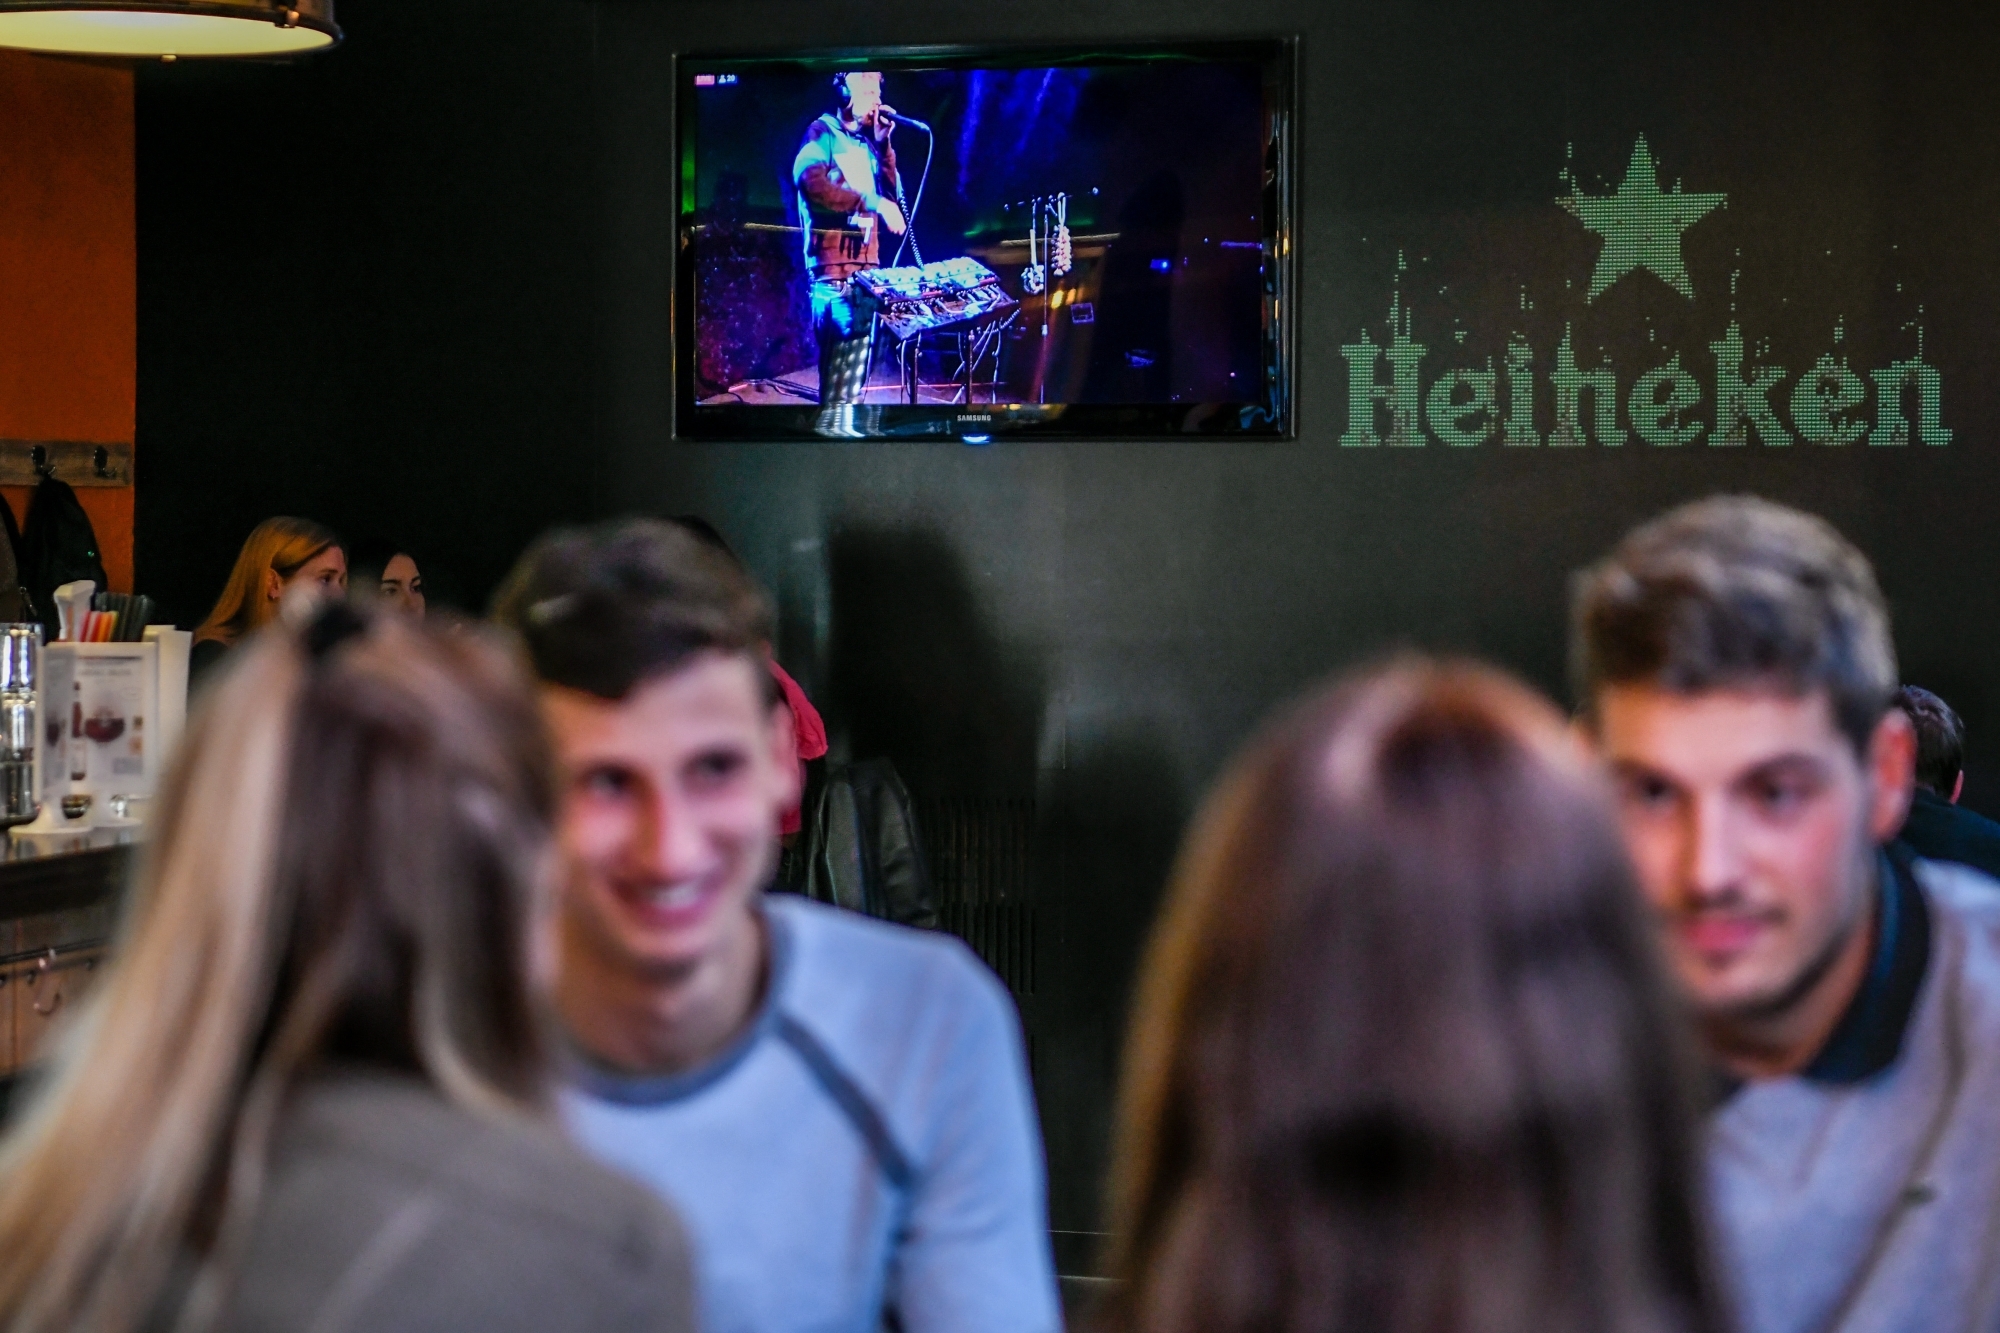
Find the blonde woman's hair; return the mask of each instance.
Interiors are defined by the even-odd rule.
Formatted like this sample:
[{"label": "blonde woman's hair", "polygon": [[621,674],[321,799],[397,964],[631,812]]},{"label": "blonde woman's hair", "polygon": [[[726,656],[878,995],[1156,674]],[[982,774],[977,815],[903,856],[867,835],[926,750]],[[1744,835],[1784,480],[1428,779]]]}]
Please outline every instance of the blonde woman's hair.
[{"label": "blonde woman's hair", "polygon": [[270,1131],[290,1087],[320,1061],[359,1062],[422,1076],[455,1103],[491,1115],[534,1113],[543,1105],[543,1045],[527,973],[532,919],[547,896],[554,800],[553,765],[531,694],[511,656],[473,631],[450,632],[333,603],[299,630],[280,624],[258,635],[202,701],[159,802],[157,836],[145,853],[107,976],[81,1008],[24,1120],[0,1149],[0,1327],[15,1333],[69,1330],[121,1333],[170,1315],[183,1330],[211,1324],[227,1305],[233,1255],[254,1212]]},{"label": "blonde woman's hair", "polygon": [[194,641],[215,640],[232,645],[243,635],[264,625],[277,614],[277,603],[265,596],[265,572],[270,569],[284,581],[326,550],[343,545],[336,533],[320,524],[304,518],[278,516],[262,521],[247,537],[221,593],[211,611],[194,632]]}]

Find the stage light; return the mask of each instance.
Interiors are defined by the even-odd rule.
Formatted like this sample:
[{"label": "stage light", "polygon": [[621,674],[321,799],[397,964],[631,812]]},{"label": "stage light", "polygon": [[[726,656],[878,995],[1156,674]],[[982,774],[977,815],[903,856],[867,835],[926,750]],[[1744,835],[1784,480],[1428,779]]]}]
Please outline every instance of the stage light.
[{"label": "stage light", "polygon": [[184,57],[281,57],[329,47],[342,38],[333,16],[332,0],[97,0],[0,0],[0,47],[64,54],[174,60]]}]

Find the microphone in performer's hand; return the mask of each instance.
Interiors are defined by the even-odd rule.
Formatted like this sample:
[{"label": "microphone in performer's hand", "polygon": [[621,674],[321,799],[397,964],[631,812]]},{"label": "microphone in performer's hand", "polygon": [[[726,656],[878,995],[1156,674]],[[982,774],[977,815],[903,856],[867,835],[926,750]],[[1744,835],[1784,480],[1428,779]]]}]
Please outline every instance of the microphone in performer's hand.
[{"label": "microphone in performer's hand", "polygon": [[929,135],[932,131],[931,127],[923,121],[903,114],[886,104],[881,104],[878,108],[878,115],[886,119],[892,125],[902,124]]}]

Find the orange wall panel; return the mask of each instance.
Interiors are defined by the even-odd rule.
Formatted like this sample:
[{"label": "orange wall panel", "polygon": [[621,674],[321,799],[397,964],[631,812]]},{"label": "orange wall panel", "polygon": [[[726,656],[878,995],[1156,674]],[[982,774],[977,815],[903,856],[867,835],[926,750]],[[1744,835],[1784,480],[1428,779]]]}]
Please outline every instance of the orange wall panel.
[{"label": "orange wall panel", "polygon": [[[136,249],[133,79],[129,70],[0,50],[0,438],[133,441],[136,409]],[[133,489],[78,487],[78,494],[95,528],[113,588],[131,588]],[[26,490],[2,487],[17,516],[24,515]]]}]

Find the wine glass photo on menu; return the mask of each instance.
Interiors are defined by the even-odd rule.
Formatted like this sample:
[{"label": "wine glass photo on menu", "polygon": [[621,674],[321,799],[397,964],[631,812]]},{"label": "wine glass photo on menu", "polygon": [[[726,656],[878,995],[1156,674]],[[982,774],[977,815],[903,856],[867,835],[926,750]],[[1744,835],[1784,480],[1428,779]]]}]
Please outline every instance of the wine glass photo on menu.
[{"label": "wine glass photo on menu", "polygon": [[676,433],[687,438],[949,439],[1139,437],[1186,433],[1283,437],[1290,435],[1294,44],[1276,40],[1163,47],[1059,50],[895,48],[756,59],[681,57],[675,72],[679,168],[675,327]]}]

